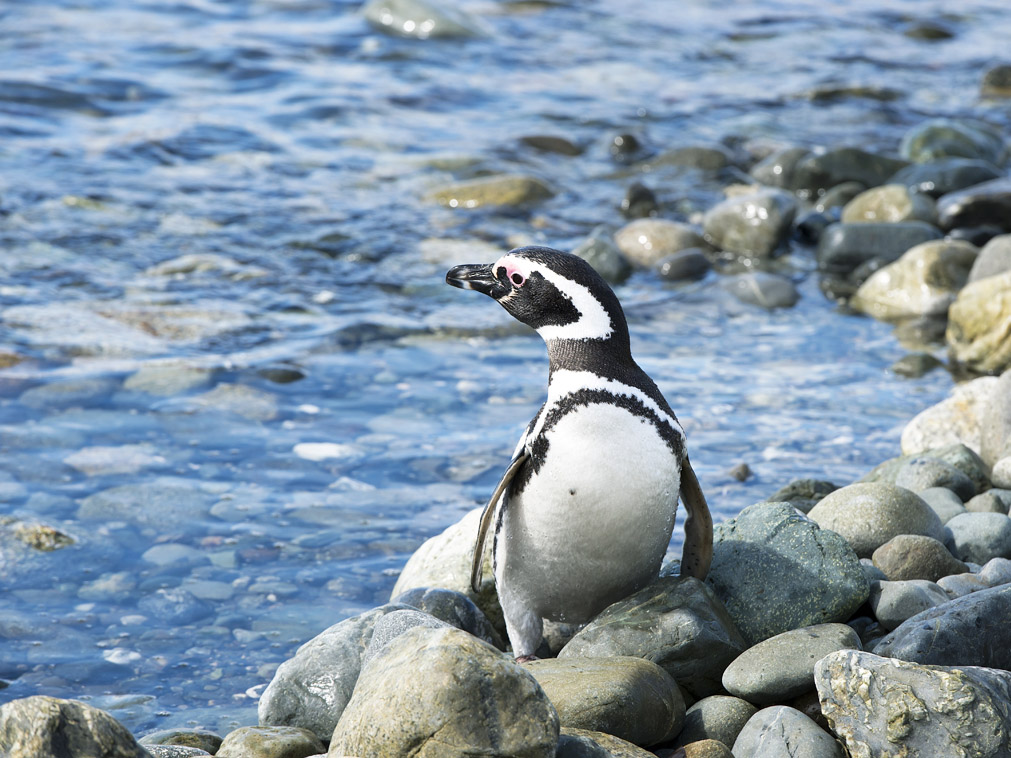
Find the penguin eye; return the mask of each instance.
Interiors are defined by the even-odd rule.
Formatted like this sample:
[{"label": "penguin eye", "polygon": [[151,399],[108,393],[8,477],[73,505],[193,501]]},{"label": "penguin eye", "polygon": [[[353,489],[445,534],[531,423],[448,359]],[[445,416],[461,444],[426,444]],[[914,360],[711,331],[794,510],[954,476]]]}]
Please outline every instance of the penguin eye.
[{"label": "penguin eye", "polygon": [[518,272],[514,272],[510,278],[514,285],[518,287],[523,285],[525,281],[524,277]]}]

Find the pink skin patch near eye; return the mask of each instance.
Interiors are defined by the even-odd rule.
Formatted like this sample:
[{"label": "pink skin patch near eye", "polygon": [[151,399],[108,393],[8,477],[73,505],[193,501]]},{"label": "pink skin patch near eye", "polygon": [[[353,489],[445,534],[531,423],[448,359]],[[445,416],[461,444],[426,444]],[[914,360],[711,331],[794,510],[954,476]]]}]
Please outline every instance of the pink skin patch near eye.
[{"label": "pink skin patch near eye", "polygon": [[505,268],[508,279],[516,286],[522,286],[526,280],[526,274],[515,264],[511,262],[505,265]]}]

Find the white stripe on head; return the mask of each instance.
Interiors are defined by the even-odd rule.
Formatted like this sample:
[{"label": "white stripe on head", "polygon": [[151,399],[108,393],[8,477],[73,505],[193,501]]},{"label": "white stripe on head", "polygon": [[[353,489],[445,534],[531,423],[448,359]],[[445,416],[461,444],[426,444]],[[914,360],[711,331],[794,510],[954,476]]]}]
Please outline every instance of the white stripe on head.
[{"label": "white stripe on head", "polygon": [[[614,327],[607,310],[588,288],[559,274],[546,266],[530,259],[511,255],[505,255],[496,261],[492,268],[493,272],[504,266],[510,279],[516,272],[526,279],[535,271],[557,288],[562,295],[569,300],[580,314],[577,321],[569,324],[543,326],[536,330],[545,341],[560,339],[582,340],[591,339],[606,339],[613,333]],[[501,298],[501,302],[506,302],[515,295],[518,289]]]}]

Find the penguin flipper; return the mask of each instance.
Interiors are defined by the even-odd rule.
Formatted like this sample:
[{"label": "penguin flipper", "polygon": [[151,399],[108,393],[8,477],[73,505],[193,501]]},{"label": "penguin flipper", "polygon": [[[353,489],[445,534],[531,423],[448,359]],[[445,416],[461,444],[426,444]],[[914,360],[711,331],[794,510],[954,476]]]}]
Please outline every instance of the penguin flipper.
[{"label": "penguin flipper", "polygon": [[474,592],[479,592],[482,579],[483,556],[489,530],[494,519],[497,503],[503,496],[516,474],[529,457],[528,453],[522,450],[515,456],[495,489],[481,516],[472,563],[471,576],[471,585]]},{"label": "penguin flipper", "polygon": [[686,509],[687,515],[684,526],[685,538],[681,563],[681,576],[693,576],[701,580],[706,579],[713,556],[713,523],[707,503],[696,476],[686,454],[682,466],[680,495]]}]

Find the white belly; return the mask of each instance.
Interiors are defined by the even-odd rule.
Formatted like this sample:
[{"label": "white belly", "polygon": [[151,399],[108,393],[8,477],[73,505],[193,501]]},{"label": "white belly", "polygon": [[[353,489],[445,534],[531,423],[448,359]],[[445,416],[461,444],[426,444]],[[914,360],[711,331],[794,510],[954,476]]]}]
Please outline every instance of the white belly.
[{"label": "white belly", "polygon": [[656,576],[673,530],[680,480],[680,462],[649,422],[613,405],[593,404],[569,412],[547,434],[549,445],[544,463],[519,495],[509,499],[496,542],[496,578],[501,592],[543,618],[574,623],[586,622],[608,605],[641,587]]}]

